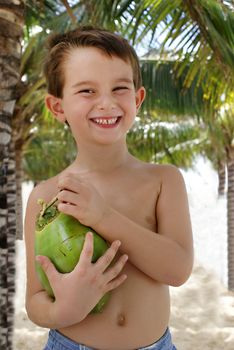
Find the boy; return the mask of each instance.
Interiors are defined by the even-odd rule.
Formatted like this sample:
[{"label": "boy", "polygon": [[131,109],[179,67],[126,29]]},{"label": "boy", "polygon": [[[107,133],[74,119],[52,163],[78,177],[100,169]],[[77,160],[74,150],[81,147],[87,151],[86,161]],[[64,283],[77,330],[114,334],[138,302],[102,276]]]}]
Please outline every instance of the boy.
[{"label": "boy", "polygon": [[[56,119],[63,123],[68,123],[77,144],[78,154],[74,162],[60,174],[38,185],[32,192],[29,198],[25,222],[25,236],[27,256],[27,287],[26,306],[29,317],[34,323],[51,329],[48,342],[45,349],[85,349],[114,350],[152,349],[170,350],[174,349],[168,328],[170,308],[168,285],[178,286],[184,283],[190,275],[193,262],[192,234],[185,186],[180,172],[174,166],[148,164],[133,157],[128,151],[126,143],[126,134],[133,124],[137,112],[145,98],[145,91],[141,83],[139,63],[135,52],[125,39],[105,30],[89,27],[83,27],[63,35],[58,35],[51,39],[48,56],[45,65],[45,73],[48,85],[46,104]],[[58,194],[59,210],[76,218],[82,223],[92,228],[112,245],[95,264],[91,264],[93,244],[91,233],[87,234],[79,263],[71,273],[65,275],[58,273],[48,258],[34,255],[34,241],[35,219],[39,209],[37,202],[38,197],[48,201]],[[56,297],[55,303],[51,300],[41,286],[35,272],[35,258],[41,264],[49,279]],[[112,290],[111,298],[101,314],[89,314],[93,307],[108,290]],[[107,269],[110,263],[115,257],[115,263]]]}]

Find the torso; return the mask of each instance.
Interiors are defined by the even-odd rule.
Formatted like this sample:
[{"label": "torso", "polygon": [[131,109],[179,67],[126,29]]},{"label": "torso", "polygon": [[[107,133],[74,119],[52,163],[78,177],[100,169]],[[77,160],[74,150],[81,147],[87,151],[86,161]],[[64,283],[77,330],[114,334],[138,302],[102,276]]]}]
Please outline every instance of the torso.
[{"label": "torso", "polygon": [[[168,325],[170,304],[168,286],[163,285],[147,276],[129,262],[125,265],[124,272],[128,277],[126,281],[119,287],[111,292],[111,299],[101,314],[89,315],[85,320],[78,324],[64,329],[58,329],[61,333],[75,341],[86,345],[92,348],[102,350],[133,350],[153,343],[161,337],[165,331]],[[163,173],[162,167],[138,162],[134,166],[117,173],[113,176],[104,177],[91,175],[89,179],[92,183],[111,205],[115,209],[144,227],[157,233],[156,209]],[[49,179],[51,188],[50,199],[56,192],[56,187],[57,178]]]}]

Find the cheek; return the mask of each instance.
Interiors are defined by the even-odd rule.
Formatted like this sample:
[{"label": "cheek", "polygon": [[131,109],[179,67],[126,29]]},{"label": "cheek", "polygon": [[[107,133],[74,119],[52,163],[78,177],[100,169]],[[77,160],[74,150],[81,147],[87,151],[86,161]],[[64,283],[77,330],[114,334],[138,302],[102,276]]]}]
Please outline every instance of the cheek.
[{"label": "cheek", "polygon": [[88,104],[84,101],[83,100],[81,101],[77,98],[73,98],[66,102],[66,106],[64,110],[68,117],[72,118],[75,116],[79,115],[79,116],[83,113],[85,113],[88,109]]},{"label": "cheek", "polygon": [[132,111],[136,110],[136,103],[135,96],[134,96],[131,94],[128,94],[120,96],[118,98],[119,105],[120,104],[124,107],[129,110],[133,110]]}]

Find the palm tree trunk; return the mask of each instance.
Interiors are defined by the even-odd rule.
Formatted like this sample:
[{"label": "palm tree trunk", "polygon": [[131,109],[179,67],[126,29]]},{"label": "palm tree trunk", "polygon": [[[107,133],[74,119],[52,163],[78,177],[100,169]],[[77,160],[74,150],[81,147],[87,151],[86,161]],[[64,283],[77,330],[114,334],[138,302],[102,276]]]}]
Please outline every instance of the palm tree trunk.
[{"label": "palm tree trunk", "polygon": [[232,159],[229,160],[227,168],[228,176],[228,183],[227,204],[227,215],[228,237],[228,288],[233,291],[234,291],[234,148],[233,150]]},{"label": "palm tree trunk", "polygon": [[8,225],[7,248],[8,251],[7,256],[7,322],[8,332],[7,337],[8,345],[7,349],[10,349],[13,334],[14,318],[14,306],[15,284],[15,251],[16,229],[16,187],[15,164],[15,157],[14,146],[12,142],[9,146],[9,158],[8,162],[7,183],[7,196],[8,218]]},{"label": "palm tree trunk", "polygon": [[221,161],[218,166],[218,196],[220,196],[224,195],[225,191],[226,181],[226,164],[223,164]]},{"label": "palm tree trunk", "polygon": [[16,230],[16,239],[22,239],[23,237],[23,220],[22,199],[22,184],[23,180],[22,163],[22,147],[15,147],[15,151],[16,179]]},{"label": "palm tree trunk", "polygon": [[16,200],[15,189],[15,172],[14,149],[10,143],[9,148],[5,147],[3,152],[4,158],[2,162],[1,173],[1,185],[0,199],[1,197],[0,206],[0,214],[1,222],[0,229],[1,233],[0,246],[1,250],[0,257],[1,261],[0,282],[1,291],[0,292],[1,313],[0,324],[0,349],[12,349],[12,341],[14,318],[14,304],[15,282],[15,237],[16,231],[15,216],[15,204]]},{"label": "palm tree trunk", "polygon": [[7,349],[7,338],[8,334],[7,319],[7,258],[8,250],[7,243],[8,229],[7,220],[8,216],[7,199],[7,188],[6,190],[7,183],[7,179],[6,175],[7,171],[7,151],[6,147],[1,147],[1,153],[0,151],[1,158],[1,162],[0,199],[0,262],[1,266],[0,277],[0,305],[1,309],[0,318],[0,345],[1,349]]},{"label": "palm tree trunk", "polygon": [[16,202],[14,148],[11,144],[11,137],[12,133],[11,120],[17,95],[17,87],[19,83],[19,77],[21,50],[21,42],[23,34],[25,0],[13,1],[0,0],[0,103],[0,201],[0,260],[1,264],[0,271],[0,304],[1,308],[0,325],[0,349],[13,350],[12,342],[14,311],[13,300],[15,289],[15,248],[16,226],[15,203]]}]

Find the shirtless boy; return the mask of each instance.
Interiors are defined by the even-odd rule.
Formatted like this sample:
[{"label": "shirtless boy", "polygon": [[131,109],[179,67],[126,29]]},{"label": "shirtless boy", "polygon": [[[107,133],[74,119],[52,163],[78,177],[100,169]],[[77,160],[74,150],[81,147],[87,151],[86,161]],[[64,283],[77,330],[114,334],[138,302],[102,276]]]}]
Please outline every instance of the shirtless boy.
[{"label": "shirtless boy", "polygon": [[[29,318],[37,325],[51,329],[45,350],[82,349],[117,350],[150,349],[170,350],[175,349],[168,329],[170,309],[169,286],[180,286],[187,280],[191,273],[193,261],[193,250],[191,226],[186,191],[182,175],[176,167],[169,165],[148,164],[135,158],[129,153],[126,142],[126,134],[133,124],[137,112],[145,98],[145,90],[142,85],[138,59],[134,50],[126,41],[117,35],[104,30],[88,27],[83,27],[63,35],[58,35],[51,39],[49,51],[45,66],[45,73],[48,85],[46,104],[56,119],[63,123],[68,123],[77,145],[78,153],[74,162],[60,174],[41,183],[32,191],[28,203],[25,224],[25,235],[27,258],[27,285],[26,306]],[[48,201],[58,194],[59,210],[76,218],[82,223],[92,228],[111,244],[105,255],[92,265],[91,260],[93,243],[91,234],[87,234],[79,263],[70,274],[59,274],[47,257],[34,257],[34,230],[35,218],[39,211],[38,197]],[[35,259],[41,264],[49,279],[57,300],[51,300],[41,286],[35,271]],[[110,300],[101,314],[89,314],[93,307],[108,290],[112,290]],[[107,268],[114,258],[114,264]]]}]

